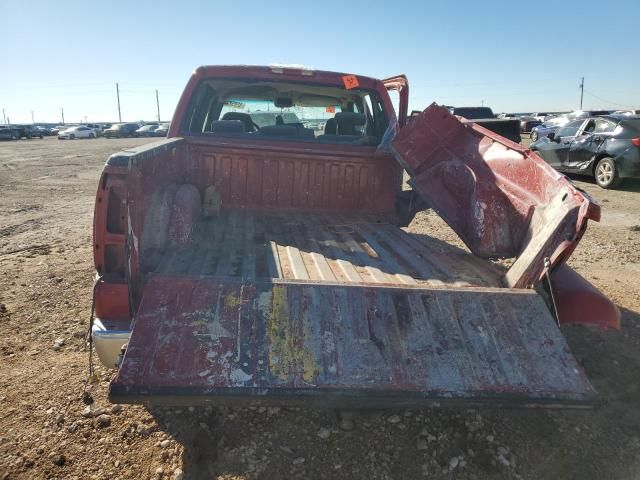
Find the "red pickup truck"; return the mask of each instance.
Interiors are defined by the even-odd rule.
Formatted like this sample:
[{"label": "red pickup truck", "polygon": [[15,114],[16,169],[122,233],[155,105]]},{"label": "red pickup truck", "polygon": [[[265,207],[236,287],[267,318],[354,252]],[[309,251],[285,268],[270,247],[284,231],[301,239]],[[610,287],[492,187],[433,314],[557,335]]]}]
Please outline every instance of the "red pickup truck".
[{"label": "red pickup truck", "polygon": [[[408,84],[404,75],[382,80],[357,75],[283,67],[209,66],[195,70],[179,102],[166,140],[110,155],[101,176],[95,205],[94,254],[96,271],[94,345],[102,362],[117,370],[109,392],[111,401],[184,405],[203,403],[313,405],[337,407],[433,405],[447,403],[582,407],[594,404],[595,392],[568,348],[557,323],[573,323],[617,329],[620,315],[613,304],[565,264],[591,220],[599,220],[599,206],[530,151],[474,123],[463,123],[446,109],[434,104],[407,122]],[[432,208],[456,231],[468,250],[405,229],[418,209]],[[411,189],[403,190],[403,173],[407,172]],[[395,111],[389,91],[399,100]]]}]

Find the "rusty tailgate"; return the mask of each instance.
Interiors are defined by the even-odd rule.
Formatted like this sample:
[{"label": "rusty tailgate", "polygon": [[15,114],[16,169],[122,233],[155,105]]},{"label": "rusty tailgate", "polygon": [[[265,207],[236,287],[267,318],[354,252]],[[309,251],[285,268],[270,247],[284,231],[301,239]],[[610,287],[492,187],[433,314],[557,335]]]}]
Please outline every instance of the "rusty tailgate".
[{"label": "rusty tailgate", "polygon": [[542,298],[535,291],[500,288],[428,288],[390,285],[313,283],[304,281],[228,279],[157,274],[147,283],[122,365],[110,387],[110,399],[115,402],[156,403],[187,405],[210,402],[218,404],[316,405],[325,407],[412,406],[452,403],[561,407],[582,407],[592,405],[596,394],[574,359]]}]

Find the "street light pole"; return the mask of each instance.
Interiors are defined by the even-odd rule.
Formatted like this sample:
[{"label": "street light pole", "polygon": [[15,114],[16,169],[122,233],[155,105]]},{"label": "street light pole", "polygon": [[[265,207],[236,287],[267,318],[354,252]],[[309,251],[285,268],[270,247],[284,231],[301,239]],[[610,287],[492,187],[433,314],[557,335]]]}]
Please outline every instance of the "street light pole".
[{"label": "street light pole", "polygon": [[159,100],[159,96],[157,88],[155,91],[156,96],[157,110],[157,115],[158,121],[160,124],[160,117]]},{"label": "street light pole", "polygon": [[581,91],[580,100],[580,110],[582,110],[583,104],[584,83],[584,77],[582,77],[580,87]]},{"label": "street light pole", "polygon": [[4,107],[2,110],[3,116],[4,124],[7,124],[6,116]]},{"label": "street light pole", "polygon": [[32,110],[31,109],[32,124],[35,124],[34,115],[34,111]]},{"label": "street light pole", "polygon": [[62,121],[62,125],[65,125],[64,112],[64,108],[61,108],[61,115]]},{"label": "street light pole", "polygon": [[121,115],[120,99],[119,92],[119,86],[117,82],[116,83],[117,100],[118,110],[119,120],[120,124],[122,122]]}]

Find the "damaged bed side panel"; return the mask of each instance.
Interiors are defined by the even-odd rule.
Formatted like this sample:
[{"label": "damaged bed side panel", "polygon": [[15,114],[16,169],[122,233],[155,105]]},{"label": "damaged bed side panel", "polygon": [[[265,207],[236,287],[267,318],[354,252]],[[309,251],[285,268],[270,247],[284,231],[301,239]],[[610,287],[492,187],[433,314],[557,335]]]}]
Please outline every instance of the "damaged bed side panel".
[{"label": "damaged bed side panel", "polygon": [[545,273],[544,258],[550,258],[552,267],[567,259],[585,231],[588,219],[599,220],[599,207],[562,175],[555,171],[534,153],[476,124],[462,122],[445,108],[433,104],[400,131],[391,144],[392,153],[409,173],[412,187],[454,230],[474,254],[483,257],[516,257],[514,264],[505,275],[504,282],[506,286],[520,288],[536,284]]}]

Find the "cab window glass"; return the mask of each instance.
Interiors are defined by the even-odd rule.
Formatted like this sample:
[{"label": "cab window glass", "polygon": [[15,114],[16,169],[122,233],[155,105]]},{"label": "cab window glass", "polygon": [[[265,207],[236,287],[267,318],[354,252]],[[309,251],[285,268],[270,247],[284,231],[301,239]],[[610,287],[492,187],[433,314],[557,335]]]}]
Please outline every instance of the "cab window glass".
[{"label": "cab window glass", "polygon": [[602,119],[598,119],[596,122],[595,133],[612,133],[614,130],[616,125],[614,123],[607,120]]},{"label": "cab window glass", "polygon": [[569,137],[576,136],[578,130],[583,122],[581,120],[579,121],[571,122],[564,127],[558,130],[557,137]]},{"label": "cab window glass", "polygon": [[595,129],[595,120],[589,120],[586,124],[584,128],[583,127],[582,135],[588,134],[589,133],[593,133]]}]

